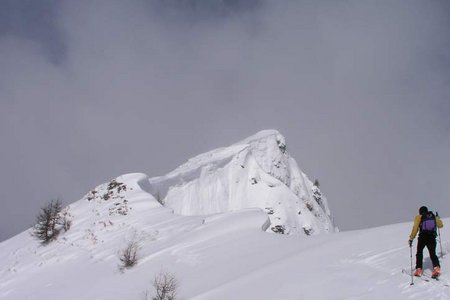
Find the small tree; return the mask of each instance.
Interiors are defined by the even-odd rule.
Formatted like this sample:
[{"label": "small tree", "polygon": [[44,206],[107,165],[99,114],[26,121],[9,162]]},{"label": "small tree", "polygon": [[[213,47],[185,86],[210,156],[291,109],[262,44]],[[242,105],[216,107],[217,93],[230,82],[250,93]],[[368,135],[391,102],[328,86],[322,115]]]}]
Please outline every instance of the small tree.
[{"label": "small tree", "polygon": [[154,278],[153,286],[155,290],[156,295],[151,299],[153,300],[175,300],[178,284],[178,282],[174,275],[169,273],[164,272],[162,272]]},{"label": "small tree", "polygon": [[119,258],[122,263],[121,267],[121,271],[122,270],[126,268],[130,268],[136,265],[138,261],[138,250],[139,246],[137,241],[133,240],[128,243],[128,244],[126,248],[120,253],[120,257]]},{"label": "small tree", "polygon": [[40,240],[44,244],[46,244],[57,238],[57,237],[60,232],[61,228],[60,229],[61,219],[62,203],[60,199],[55,199],[57,200],[52,200],[43,207],[42,206],[40,214],[38,214],[35,226],[34,225],[33,235]]}]

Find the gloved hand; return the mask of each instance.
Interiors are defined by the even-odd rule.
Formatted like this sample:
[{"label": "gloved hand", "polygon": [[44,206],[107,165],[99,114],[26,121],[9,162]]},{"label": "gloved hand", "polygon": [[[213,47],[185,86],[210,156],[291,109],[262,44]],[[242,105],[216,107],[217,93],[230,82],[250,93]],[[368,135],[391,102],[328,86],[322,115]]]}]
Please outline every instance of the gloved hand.
[{"label": "gloved hand", "polygon": [[413,240],[410,239],[408,242],[409,246],[412,247]]}]

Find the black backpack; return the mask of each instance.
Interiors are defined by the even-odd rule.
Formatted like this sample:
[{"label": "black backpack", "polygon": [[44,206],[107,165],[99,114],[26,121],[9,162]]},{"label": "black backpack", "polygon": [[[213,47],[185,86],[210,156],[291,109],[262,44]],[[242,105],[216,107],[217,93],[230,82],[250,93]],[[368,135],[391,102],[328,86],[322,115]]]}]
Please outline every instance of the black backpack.
[{"label": "black backpack", "polygon": [[419,229],[420,227],[420,233],[425,234],[436,235],[436,227],[437,229],[436,219],[435,215],[430,211],[425,214],[422,215],[420,224]]}]

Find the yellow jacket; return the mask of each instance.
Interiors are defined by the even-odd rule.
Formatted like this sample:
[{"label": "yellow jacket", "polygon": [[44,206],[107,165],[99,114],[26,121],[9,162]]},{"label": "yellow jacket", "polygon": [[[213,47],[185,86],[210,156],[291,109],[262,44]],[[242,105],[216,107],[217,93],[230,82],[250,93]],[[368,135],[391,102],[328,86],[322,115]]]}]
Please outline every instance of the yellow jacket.
[{"label": "yellow jacket", "polygon": [[[414,220],[414,224],[410,235],[410,240],[413,240],[416,236],[419,230],[419,228],[422,216],[421,215],[417,215]],[[436,224],[438,228],[442,228],[443,227],[443,223],[441,219],[437,216],[436,217]]]}]

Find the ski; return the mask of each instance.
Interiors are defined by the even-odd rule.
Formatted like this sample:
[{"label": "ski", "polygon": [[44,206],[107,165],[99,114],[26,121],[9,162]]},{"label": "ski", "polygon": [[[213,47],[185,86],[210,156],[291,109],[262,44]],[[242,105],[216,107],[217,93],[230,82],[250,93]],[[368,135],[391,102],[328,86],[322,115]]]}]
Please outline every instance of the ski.
[{"label": "ski", "polygon": [[[450,285],[449,283],[445,281],[440,279],[439,276],[435,278],[431,277],[432,276],[424,273],[422,276],[414,276],[414,280],[417,279],[426,282],[430,283],[434,281],[435,281],[441,285],[446,287],[450,287]],[[402,273],[407,275],[409,276],[411,275],[411,271],[410,270],[402,269]]]},{"label": "ski", "polygon": [[450,284],[446,281],[440,279],[440,276],[436,277],[431,277],[431,276],[427,274],[423,274],[420,278],[428,282],[432,282],[435,281],[443,286],[448,287],[450,287]]},{"label": "ski", "polygon": [[[430,280],[422,275],[423,276],[418,277],[420,276],[414,276],[414,279],[419,279],[423,281],[429,282]],[[409,270],[403,269],[402,268],[402,273],[407,275],[411,276],[411,272]]]},{"label": "ski", "polygon": [[427,282],[430,282],[430,278],[427,277],[423,275],[422,276],[418,277],[420,276],[415,276],[415,278],[417,278]]}]

